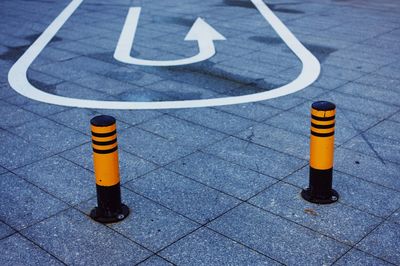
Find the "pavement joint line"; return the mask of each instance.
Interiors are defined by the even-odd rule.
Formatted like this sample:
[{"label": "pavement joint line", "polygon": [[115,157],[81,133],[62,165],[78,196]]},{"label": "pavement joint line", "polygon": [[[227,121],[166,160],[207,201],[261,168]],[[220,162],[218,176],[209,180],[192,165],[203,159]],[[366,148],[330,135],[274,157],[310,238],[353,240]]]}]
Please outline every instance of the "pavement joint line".
[{"label": "pavement joint line", "polygon": [[[356,248],[356,247],[360,242],[366,238],[385,222],[388,222],[388,220],[396,211],[400,209],[400,208],[397,209],[391,212],[391,214],[385,218],[382,218],[382,221],[372,228],[369,233],[365,234],[362,238],[353,245],[352,248]],[[348,251],[335,261],[333,264],[342,257],[347,254],[350,250],[348,250]],[[382,261],[389,262],[384,259],[385,258],[380,258],[379,256],[379,259],[384,260]],[[369,254],[368,252],[361,250],[364,252],[368,254]],[[392,263],[388,262],[391,264],[394,264]],[[371,253],[370,255],[372,255]],[[375,255],[374,257],[376,257]]]}]

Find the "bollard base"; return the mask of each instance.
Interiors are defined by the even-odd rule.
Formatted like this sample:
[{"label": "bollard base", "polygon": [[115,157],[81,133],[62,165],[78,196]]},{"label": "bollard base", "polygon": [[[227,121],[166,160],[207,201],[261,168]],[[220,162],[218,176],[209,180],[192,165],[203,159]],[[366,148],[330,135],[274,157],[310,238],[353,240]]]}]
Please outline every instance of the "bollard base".
[{"label": "bollard base", "polygon": [[318,198],[314,196],[311,194],[311,190],[308,188],[302,190],[301,195],[303,199],[309,202],[319,204],[330,204],[335,202],[338,201],[339,197],[339,194],[333,189],[332,189],[329,197],[325,198]]},{"label": "bollard base", "polygon": [[101,223],[112,223],[119,222],[123,220],[128,216],[130,212],[129,208],[125,205],[121,203],[121,210],[118,212],[112,213],[108,213],[97,207],[93,208],[90,213],[90,217],[94,220]]}]

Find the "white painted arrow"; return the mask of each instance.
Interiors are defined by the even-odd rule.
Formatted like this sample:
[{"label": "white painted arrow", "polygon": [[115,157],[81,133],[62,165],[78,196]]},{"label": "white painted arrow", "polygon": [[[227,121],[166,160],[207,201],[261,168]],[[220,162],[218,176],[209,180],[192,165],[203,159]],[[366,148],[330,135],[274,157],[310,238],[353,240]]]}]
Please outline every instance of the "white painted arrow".
[{"label": "white painted arrow", "polygon": [[137,27],[141,9],[138,6],[133,8],[130,8],[114,54],[115,59],[121,62],[129,64],[149,66],[172,66],[185,65],[200,62],[208,59],[215,55],[215,47],[213,42],[216,40],[225,40],[225,37],[223,36],[208,24],[204,20],[200,18],[197,19],[184,39],[186,41],[198,41],[199,53],[192,57],[183,59],[162,61],[139,59],[135,58],[130,55],[132,50]]},{"label": "white painted arrow", "polygon": [[81,4],[84,0],[72,0],[70,4],[64,9],[39,37],[24,53],[11,68],[8,74],[8,80],[12,88],[22,95],[31,99],[47,103],[65,106],[74,107],[102,109],[158,109],[183,108],[208,107],[247,103],[266,100],[290,94],[301,90],[312,84],[318,77],[320,73],[320,64],[317,58],[309,51],[300,42],[270,9],[262,0],[251,0],[261,14],[292,51],[301,61],[303,65],[300,75],[287,84],[268,91],[240,96],[236,96],[207,99],[172,101],[149,102],[121,101],[107,101],[72,98],[51,94],[40,89],[31,84],[27,77],[27,72],[29,67],[45,48],[60,29]]}]

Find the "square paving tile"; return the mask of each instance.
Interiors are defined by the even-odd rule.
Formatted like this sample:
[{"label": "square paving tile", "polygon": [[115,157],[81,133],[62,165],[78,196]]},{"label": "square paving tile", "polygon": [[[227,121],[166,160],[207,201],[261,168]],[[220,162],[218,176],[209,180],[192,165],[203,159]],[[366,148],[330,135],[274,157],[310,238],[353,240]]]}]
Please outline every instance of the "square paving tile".
[{"label": "square paving tile", "polygon": [[254,144],[232,137],[230,137],[222,141],[211,146],[204,150],[206,153],[210,153],[231,162],[235,163],[253,170],[275,178],[281,179],[292,173],[306,164],[306,161],[272,150],[271,149]]},{"label": "square paving tile", "polygon": [[177,265],[280,265],[279,263],[248,248],[238,243],[212,231],[206,228],[202,228],[180,240],[161,252],[160,256],[164,257]]},{"label": "square paving tile", "polygon": [[205,184],[219,190],[244,200],[246,200],[260,191],[277,181],[270,177],[229,162],[221,159],[217,157],[200,152],[195,153],[166,166],[167,169],[176,172]]},{"label": "square paving tile", "polygon": [[138,127],[155,134],[163,137],[171,142],[175,142],[181,145],[187,146],[193,148],[200,148],[202,147],[218,141],[228,136],[217,131],[206,128],[168,115],[163,115],[163,116],[140,125]]},{"label": "square paving tile", "polygon": [[249,104],[229,105],[225,106],[217,107],[217,109],[222,110],[229,113],[234,114],[241,117],[260,122],[281,112],[281,110],[279,109],[264,105],[257,103],[247,103]]},{"label": "square paving tile", "polygon": [[33,243],[23,237],[19,234],[13,234],[15,235],[6,238],[0,241],[0,247],[2,251],[0,258],[0,264],[5,266],[22,265],[63,265],[62,263],[48,253],[44,251]]},{"label": "square paving tile", "polygon": [[6,99],[4,100],[19,107],[27,111],[31,112],[40,116],[48,116],[62,111],[67,109],[68,107],[61,106],[49,104],[41,102],[35,101],[20,95],[18,95]]},{"label": "square paving tile", "polygon": [[367,132],[373,134],[386,138],[395,140],[400,141],[400,135],[399,137],[400,127],[400,123],[387,120],[385,120],[368,130]]},{"label": "square paving tile", "polygon": [[137,128],[130,128],[118,135],[119,142],[119,146],[125,150],[143,158],[150,161],[160,165],[163,165],[173,161],[190,153],[193,152],[194,148],[185,147],[176,142],[172,142],[162,137],[141,129]]},{"label": "square paving tile", "polygon": [[[359,178],[353,177],[340,172],[334,171],[333,176],[333,188],[339,193],[340,197],[339,202],[352,207],[377,216],[386,218],[393,212],[400,207],[400,195],[397,191],[369,182],[363,180]],[[309,186],[309,171],[307,166],[287,178],[286,181],[299,187],[304,188]]]},{"label": "square paving tile", "polygon": [[19,137],[0,129],[0,145],[3,150],[0,154],[0,165],[8,169],[12,169],[37,161],[46,157],[50,155],[50,152],[34,144],[28,142]]},{"label": "square paving tile", "polygon": [[41,119],[39,120],[33,121],[12,129],[12,131],[21,137],[30,142],[48,150],[55,153],[64,151],[75,147],[88,141],[88,137],[83,134],[56,123],[47,119]]},{"label": "square paving tile", "polygon": [[55,156],[50,158],[37,162],[16,170],[14,172],[18,175],[29,181],[60,199],[73,205],[88,199],[96,195],[95,186],[95,180],[92,172],[85,169],[58,156]]},{"label": "square paving tile", "polygon": [[[122,188],[122,202],[130,208],[130,215],[120,223],[110,224],[109,227],[139,244],[155,252],[156,252],[196,229],[199,225],[177,213],[172,211],[129,190]],[[78,206],[86,213],[89,214],[91,209],[97,205],[96,199],[93,199]]]},{"label": "square paving tile", "polygon": [[375,228],[383,219],[373,216],[339,203],[328,205],[320,205],[312,204],[302,199],[300,195],[301,189],[285,183],[277,183],[265,191],[250,200],[251,203],[261,208],[302,225],[347,244],[354,245]]},{"label": "square paving tile", "polygon": [[2,118],[0,121],[0,127],[6,129],[20,125],[31,121],[35,121],[39,119],[40,119],[40,117],[31,112],[25,110],[14,105],[9,104],[6,102],[0,100],[0,113],[2,114]]},{"label": "square paving tile", "polygon": [[[55,256],[68,265],[72,265],[129,264],[134,264],[141,261],[151,254],[151,253],[143,248],[107,227],[93,221],[88,217],[74,209],[70,209],[37,224],[21,232],[24,236],[33,241],[42,248]],[[52,232],[44,235],[43,232]]]},{"label": "square paving tile", "polygon": [[400,162],[400,140],[389,139],[387,138],[382,138],[381,136],[368,133],[362,133],[362,135],[358,135],[343,145],[343,147],[368,155],[373,156],[377,156],[381,158],[381,160],[385,160],[396,163]]},{"label": "square paving tile", "polygon": [[172,112],[173,115],[187,120],[206,127],[220,131],[227,134],[231,134],[236,133],[245,129],[249,127],[254,123],[246,119],[224,112],[215,109],[207,108],[200,109],[187,109],[175,111]]},{"label": "square paving tile", "polygon": [[391,264],[371,255],[356,249],[352,249],[335,263],[334,265],[342,266],[349,265],[360,266],[371,265],[369,266],[378,265],[383,265],[387,266],[393,264]]},{"label": "square paving tile", "polygon": [[315,265],[328,264],[332,263],[349,249],[350,247],[316,233],[310,230],[276,216],[257,208],[244,203],[211,223],[209,227],[215,230],[268,256],[285,264],[300,264]]},{"label": "square paving tile", "polygon": [[152,172],[141,178],[130,182],[126,184],[128,188],[165,206],[200,223],[206,223],[238,204],[238,200],[180,175],[166,170],[161,169]]},{"label": "square paving tile", "polygon": [[0,221],[0,239],[2,239],[14,233],[15,231],[10,227],[6,224]]},{"label": "square paving tile", "polygon": [[2,203],[0,206],[0,219],[16,229],[19,230],[36,223],[68,207],[68,206],[57,199],[25,181],[16,175],[9,173],[7,173],[0,176],[0,187],[2,198]]},{"label": "square paving tile", "polygon": [[154,255],[142,262],[143,263],[137,264],[140,266],[170,266],[175,265],[165,260],[158,256]]},{"label": "square paving tile", "polygon": [[335,159],[334,166],[336,170],[379,184],[380,184],[386,187],[395,189],[400,191],[400,178],[399,180],[400,165],[381,160],[377,157],[366,155],[361,153],[346,149],[342,148],[335,149]]},{"label": "square paving tile", "polygon": [[309,137],[303,135],[297,134],[284,130],[266,125],[261,124],[254,126],[236,135],[243,139],[272,149],[277,150],[290,155],[295,156],[298,158],[307,159],[309,158]]},{"label": "square paving tile", "polygon": [[389,222],[385,222],[369,235],[358,244],[357,248],[397,265],[400,264],[400,253],[398,252],[400,249],[400,225],[393,223]]}]

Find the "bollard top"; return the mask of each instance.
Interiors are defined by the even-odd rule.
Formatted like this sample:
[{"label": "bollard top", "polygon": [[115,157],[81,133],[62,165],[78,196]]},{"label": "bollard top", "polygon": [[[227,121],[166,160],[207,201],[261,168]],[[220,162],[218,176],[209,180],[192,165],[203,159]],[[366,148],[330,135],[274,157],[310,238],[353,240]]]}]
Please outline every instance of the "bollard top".
[{"label": "bollard top", "polygon": [[334,103],[326,101],[317,101],[312,104],[312,108],[318,111],[331,111],[336,109],[336,105]]},{"label": "bollard top", "polygon": [[106,115],[100,115],[95,117],[90,120],[91,125],[98,127],[105,127],[113,125],[116,123],[116,119],[114,117]]}]

